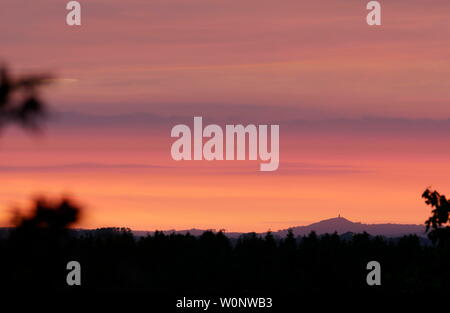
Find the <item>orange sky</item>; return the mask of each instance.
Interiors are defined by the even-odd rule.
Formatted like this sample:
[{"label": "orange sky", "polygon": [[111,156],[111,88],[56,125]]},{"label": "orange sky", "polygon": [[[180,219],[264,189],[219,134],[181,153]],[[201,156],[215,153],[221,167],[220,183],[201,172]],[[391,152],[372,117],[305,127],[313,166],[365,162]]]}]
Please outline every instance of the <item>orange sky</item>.
[{"label": "orange sky", "polygon": [[[0,141],[0,222],[6,226],[12,205],[23,204],[35,194],[70,194],[87,208],[81,227],[126,226],[136,229],[224,228],[230,231],[263,231],[308,223],[340,214],[352,220],[371,223],[380,222],[422,223],[430,212],[419,195],[429,185],[445,194],[449,192],[450,112],[450,42],[450,3],[446,1],[382,1],[382,27],[369,27],[365,22],[365,1],[297,1],[251,0],[244,1],[168,0],[142,1],[94,0],[82,1],[82,27],[65,26],[65,1],[45,0],[32,4],[23,0],[5,0],[0,15],[0,46],[0,57],[17,73],[44,70],[52,71],[63,80],[43,93],[54,112],[65,112],[60,120],[52,121],[42,137],[34,138],[16,130],[3,131]],[[170,128],[179,123],[191,124],[194,115],[204,117],[205,123],[231,124],[238,123],[281,124],[280,170],[273,173],[258,172],[259,162],[173,162],[170,156]]]}]

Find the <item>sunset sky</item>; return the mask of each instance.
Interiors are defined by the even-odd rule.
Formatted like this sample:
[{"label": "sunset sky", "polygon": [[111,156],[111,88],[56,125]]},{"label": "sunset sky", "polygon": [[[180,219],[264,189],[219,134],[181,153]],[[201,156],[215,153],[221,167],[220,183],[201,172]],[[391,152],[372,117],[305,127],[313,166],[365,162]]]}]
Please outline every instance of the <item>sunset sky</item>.
[{"label": "sunset sky", "polygon": [[[66,0],[2,0],[0,14],[0,61],[9,66],[15,75],[45,71],[55,74],[59,81],[45,90],[42,95],[54,113],[41,136],[31,135],[17,128],[3,129],[0,135],[0,226],[9,225],[12,208],[25,205],[36,195],[70,195],[85,207],[81,228],[123,226],[138,230],[204,228],[225,229],[229,231],[256,231],[277,230],[341,215],[353,221],[368,223],[423,223],[431,211],[419,196],[428,185],[450,196],[450,2],[446,0],[382,1],[382,26],[367,26],[366,0],[282,0],[121,0],[82,0],[82,26],[66,26]],[[259,161],[173,161],[170,154],[172,127],[179,123],[193,125],[193,116],[202,116],[205,124],[280,124],[280,169],[274,172],[259,172]]]}]

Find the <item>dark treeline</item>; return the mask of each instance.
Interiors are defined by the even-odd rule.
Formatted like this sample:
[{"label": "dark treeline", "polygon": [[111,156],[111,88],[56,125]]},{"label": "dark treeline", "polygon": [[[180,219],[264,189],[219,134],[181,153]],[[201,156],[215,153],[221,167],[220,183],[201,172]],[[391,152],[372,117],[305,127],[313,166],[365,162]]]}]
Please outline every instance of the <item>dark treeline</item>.
[{"label": "dark treeline", "polygon": [[[208,231],[199,236],[175,234],[166,235],[160,232],[144,237],[136,237],[127,229],[105,229],[75,237],[63,229],[57,230],[58,234],[40,228],[33,232],[19,229],[13,230],[9,237],[0,240],[0,276],[3,284],[14,289],[49,289],[62,291],[77,288],[88,291],[140,291],[176,294],[259,293],[289,293],[306,292],[379,290],[378,292],[411,292],[450,291],[450,249],[437,245],[423,245],[417,236],[407,236],[395,241],[380,237],[370,237],[367,233],[355,234],[350,238],[342,238],[336,234],[317,236],[314,232],[305,237],[294,238],[291,232],[286,238],[277,240],[269,233],[264,236],[249,234],[241,236],[233,245],[223,232],[216,233]],[[66,286],[66,264],[73,260],[80,262],[82,271],[82,286]],[[382,286],[371,286],[366,284],[367,263],[373,260],[380,262],[382,269]]]}]

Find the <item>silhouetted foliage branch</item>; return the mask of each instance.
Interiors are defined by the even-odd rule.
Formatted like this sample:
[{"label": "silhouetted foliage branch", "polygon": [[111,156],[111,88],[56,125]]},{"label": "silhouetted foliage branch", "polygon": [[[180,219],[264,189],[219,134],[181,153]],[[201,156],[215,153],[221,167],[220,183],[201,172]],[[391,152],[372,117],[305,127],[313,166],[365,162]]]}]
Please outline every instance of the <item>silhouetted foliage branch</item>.
[{"label": "silhouetted foliage branch", "polygon": [[434,208],[432,211],[432,215],[425,223],[426,227],[426,231],[429,232],[428,236],[433,242],[437,242],[441,244],[448,243],[450,239],[449,215],[450,213],[450,201],[446,199],[445,195],[442,195],[436,191],[432,191],[427,188],[421,196],[425,199],[425,203],[429,205]]},{"label": "silhouetted foliage branch", "polygon": [[50,75],[29,75],[17,78],[13,78],[5,66],[0,69],[0,127],[4,126],[8,123],[17,123],[25,128],[34,130],[38,130],[42,121],[46,116],[47,111],[44,103],[40,100],[38,91],[40,86],[50,83]]},{"label": "silhouetted foliage branch", "polygon": [[[68,198],[64,198],[60,200],[50,200],[42,197],[35,200],[30,210],[16,209],[16,212],[13,218],[13,223],[15,226],[13,233],[14,237],[21,240],[28,241],[45,238],[52,241],[58,241],[68,234],[67,230],[78,221],[80,217],[81,207]],[[28,210],[28,214],[20,213]]]}]

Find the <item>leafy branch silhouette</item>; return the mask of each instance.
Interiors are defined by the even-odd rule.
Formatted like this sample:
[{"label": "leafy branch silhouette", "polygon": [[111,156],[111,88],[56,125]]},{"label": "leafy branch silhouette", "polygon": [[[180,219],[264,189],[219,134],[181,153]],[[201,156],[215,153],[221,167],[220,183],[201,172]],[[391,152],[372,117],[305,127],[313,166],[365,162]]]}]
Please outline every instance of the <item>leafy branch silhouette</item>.
[{"label": "leafy branch silhouette", "polygon": [[43,120],[47,115],[47,110],[45,104],[40,100],[39,93],[39,87],[51,83],[51,76],[42,74],[38,75],[28,75],[17,78],[13,77],[6,66],[0,67],[0,129],[9,123],[16,123],[28,130],[37,131]]},{"label": "leafy branch silhouette", "polygon": [[425,221],[426,229],[428,236],[434,243],[439,242],[437,243],[443,244],[449,242],[450,236],[450,226],[449,222],[450,208],[450,201],[443,195],[436,191],[431,191],[428,187],[421,196],[425,199],[425,203],[433,207],[432,215],[429,219]]}]

